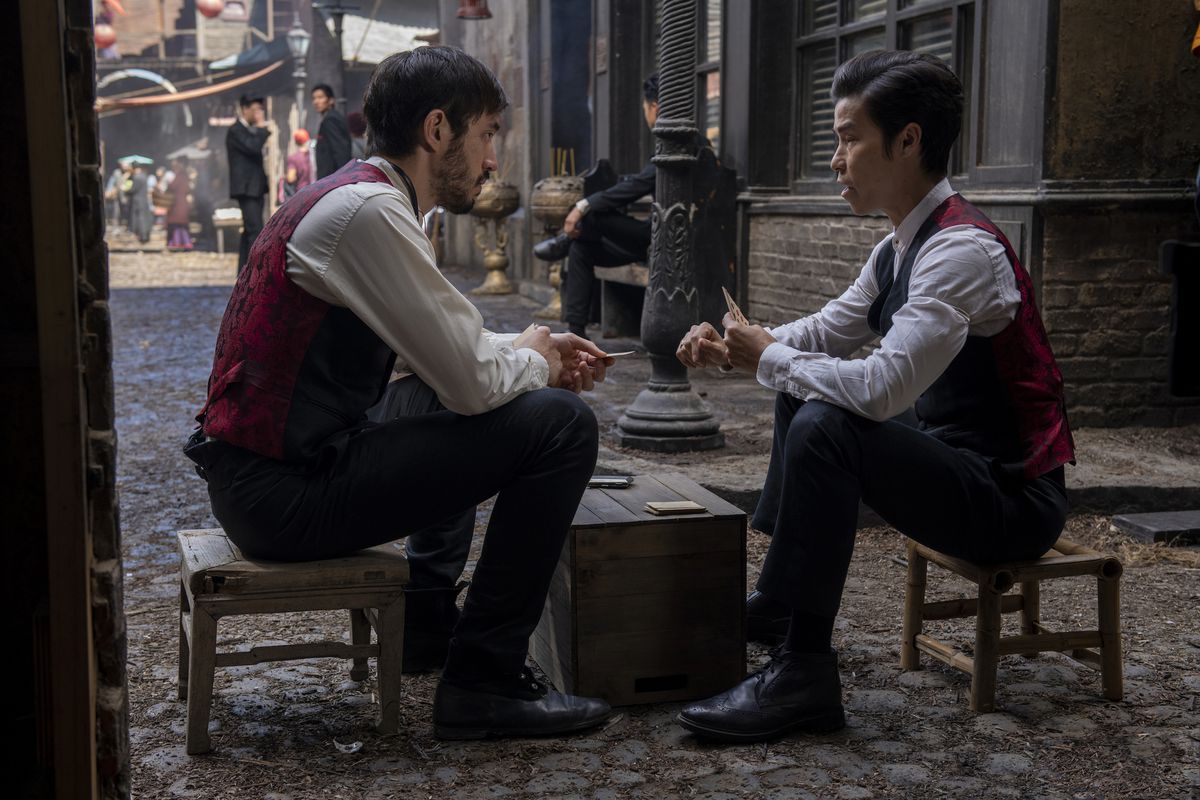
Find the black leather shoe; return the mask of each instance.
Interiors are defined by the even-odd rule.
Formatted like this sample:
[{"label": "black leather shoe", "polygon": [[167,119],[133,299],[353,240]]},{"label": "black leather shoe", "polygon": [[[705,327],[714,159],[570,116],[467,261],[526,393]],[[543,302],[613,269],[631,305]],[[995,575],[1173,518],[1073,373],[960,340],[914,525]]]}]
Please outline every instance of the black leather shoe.
[{"label": "black leather shoe", "polygon": [[468,687],[455,685],[443,679],[436,689],[433,713],[434,731],[437,738],[457,740],[496,737],[528,737],[570,733],[600,725],[610,716],[611,708],[604,700],[560,694],[534,680],[527,668],[517,678]]},{"label": "black leather shoe", "polygon": [[561,260],[568,256],[572,239],[565,234],[560,234],[534,245],[533,254],[539,259],[552,262]]},{"label": "black leather shoe", "polygon": [[677,723],[702,738],[733,742],[753,742],[773,739],[795,730],[817,733],[835,731],[845,726],[836,653],[813,654],[774,652],[769,664],[731,689],[710,699],[687,706],[677,717]]},{"label": "black leather shoe", "polygon": [[409,589],[405,591],[406,598],[402,673],[407,674],[423,673],[442,669],[445,663],[451,636],[460,614],[456,601],[457,596],[468,583],[461,582],[453,587],[422,589]]},{"label": "black leather shoe", "polygon": [[759,591],[753,591],[746,600],[747,622],[747,640],[774,646],[781,644],[787,635],[791,617],[791,609],[770,599]]}]

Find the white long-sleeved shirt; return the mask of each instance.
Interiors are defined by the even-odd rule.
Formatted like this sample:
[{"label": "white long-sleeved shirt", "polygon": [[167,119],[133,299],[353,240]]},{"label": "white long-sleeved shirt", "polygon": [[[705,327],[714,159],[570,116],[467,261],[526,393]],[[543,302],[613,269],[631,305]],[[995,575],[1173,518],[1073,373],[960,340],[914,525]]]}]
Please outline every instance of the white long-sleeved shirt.
[{"label": "white long-sleeved shirt", "polygon": [[359,183],[336,188],[320,199],[299,223],[287,245],[287,275],[299,288],[332,305],[348,308],[397,354],[396,370],[413,372],[428,384],[448,410],[465,415],[484,413],[527,391],[547,386],[549,368],[543,356],[531,349],[511,347],[514,335],[498,335],[484,330],[480,313],[438,270],[431,245],[423,232],[404,183],[390,163],[377,157],[366,160],[384,171],[391,183]]},{"label": "white long-sleeved shirt", "polygon": [[859,360],[848,357],[875,338],[868,324],[868,311],[879,293],[874,261],[884,246],[895,249],[894,270],[898,271],[910,244],[929,215],[955,192],[944,178],[875,249],[851,287],[815,314],[771,330],[777,341],[765,348],[756,375],[762,385],[806,399],[821,399],[873,420],[882,421],[905,411],[945,370],[970,336],[990,336],[1000,332],[1014,319],[1021,298],[1002,244],[993,236],[971,225],[955,226],[934,233],[918,250],[910,275],[907,302],[893,315],[892,326],[871,354]]}]

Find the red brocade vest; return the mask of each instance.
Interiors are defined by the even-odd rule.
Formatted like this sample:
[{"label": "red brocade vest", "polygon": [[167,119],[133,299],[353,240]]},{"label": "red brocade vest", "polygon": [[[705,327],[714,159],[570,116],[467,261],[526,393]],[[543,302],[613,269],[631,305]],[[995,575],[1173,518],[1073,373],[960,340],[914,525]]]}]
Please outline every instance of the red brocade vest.
[{"label": "red brocade vest", "polygon": [[226,308],[218,335],[206,404],[197,417],[206,435],[271,458],[283,460],[307,459],[340,435],[362,425],[367,409],[381,398],[396,358],[390,347],[348,309],[331,305],[303,291],[286,276],[287,244],[302,219],[325,194],[341,186],[364,182],[391,183],[381,168],[356,160],[331,175],[302,189],[273,215],[255,241]]},{"label": "red brocade vest", "polygon": [[881,248],[874,267],[880,292],[870,310],[868,320],[872,329],[882,336],[890,329],[894,313],[907,302],[909,278],[916,255],[924,243],[938,231],[966,224],[990,233],[1003,245],[1021,298],[1013,322],[991,337],[968,336],[965,345],[938,379],[918,399],[914,407],[922,429],[955,446],[965,447],[992,458],[1004,472],[1032,480],[1074,459],[1074,447],[1065,412],[1063,383],[1034,300],[1032,283],[1008,240],[986,216],[956,193],[932,212],[908,248],[898,270],[894,270],[895,251],[890,247]]}]

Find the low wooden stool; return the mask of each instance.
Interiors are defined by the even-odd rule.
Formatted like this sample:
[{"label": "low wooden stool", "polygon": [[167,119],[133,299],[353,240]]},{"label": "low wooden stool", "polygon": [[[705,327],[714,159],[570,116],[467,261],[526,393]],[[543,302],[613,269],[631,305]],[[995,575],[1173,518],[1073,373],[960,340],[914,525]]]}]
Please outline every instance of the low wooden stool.
[{"label": "low wooden stool", "polygon": [[[1073,658],[1101,671],[1104,697],[1119,701],[1123,695],[1122,654],[1119,608],[1119,581],[1123,568],[1119,560],[1062,538],[1041,559],[989,565],[979,565],[946,555],[908,540],[908,572],[901,649],[901,666],[904,671],[918,670],[920,651],[971,675],[970,709],[983,712],[993,711],[998,657],[1019,652],[1031,658],[1044,651],[1066,652]],[[1051,632],[1040,623],[1039,594],[1041,581],[1052,578],[1095,575],[1098,583],[1098,630]],[[930,561],[979,585],[978,597],[925,603],[927,565]],[[973,658],[922,632],[923,621],[968,617],[976,616],[976,636]],[[1022,635],[1001,637],[1001,614],[1020,611]],[[1022,586],[1019,594],[1005,595],[1017,582]]]},{"label": "low wooden stool", "polygon": [[[403,549],[391,542],[344,557],[312,562],[270,562],[247,559],[220,529],[182,530],[177,535],[181,556],[179,698],[188,700],[186,746],[189,755],[211,750],[208,726],[215,667],[309,658],[332,657],[353,659],[351,679],[362,681],[368,676],[367,657],[377,658],[380,709],[377,727],[382,733],[393,733],[398,729],[403,638],[404,588],[410,575]],[[352,645],[337,641],[256,647],[243,651],[216,653],[216,627],[221,616],[349,609]],[[372,626],[376,631],[377,645],[370,644]]]}]

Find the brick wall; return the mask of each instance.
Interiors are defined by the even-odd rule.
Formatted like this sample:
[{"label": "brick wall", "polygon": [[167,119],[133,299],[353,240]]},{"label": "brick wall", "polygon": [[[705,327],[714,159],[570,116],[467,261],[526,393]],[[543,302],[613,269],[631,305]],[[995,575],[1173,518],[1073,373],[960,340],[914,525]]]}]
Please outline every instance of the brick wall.
[{"label": "brick wall", "polygon": [[1170,397],[1167,382],[1171,279],[1159,273],[1158,250],[1160,241],[1181,237],[1186,219],[1175,213],[1126,210],[1049,215],[1044,219],[1042,304],[1044,321],[1068,387],[1068,405],[1075,425],[1180,425],[1200,421],[1200,401]]},{"label": "brick wall", "polygon": [[[1178,213],[1122,210],[1050,214],[1045,217],[1041,251],[1042,311],[1050,339],[1066,380],[1068,411],[1075,426],[1181,425],[1200,422],[1200,401],[1170,397],[1167,388],[1167,359],[1171,282],[1158,271],[1158,243],[1185,235],[1187,220]],[[889,227],[885,219],[828,215],[751,215],[748,266],[748,314],[756,321],[773,326],[813,313],[847,287]]]},{"label": "brick wall", "polygon": [[778,325],[818,311],[827,301],[836,297],[855,279],[875,246],[890,230],[887,219],[880,217],[767,215],[750,217],[750,243],[748,259],[748,316],[762,324]]}]

